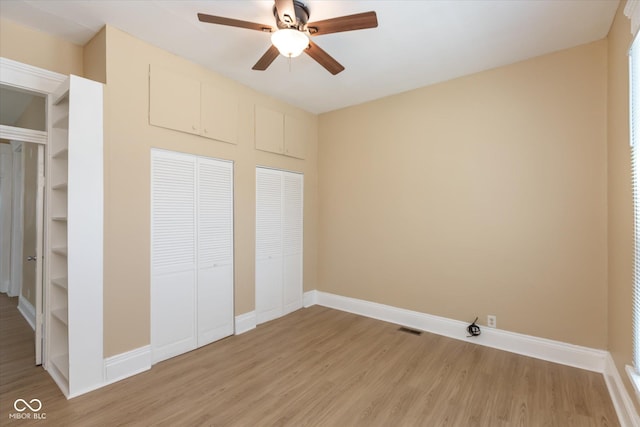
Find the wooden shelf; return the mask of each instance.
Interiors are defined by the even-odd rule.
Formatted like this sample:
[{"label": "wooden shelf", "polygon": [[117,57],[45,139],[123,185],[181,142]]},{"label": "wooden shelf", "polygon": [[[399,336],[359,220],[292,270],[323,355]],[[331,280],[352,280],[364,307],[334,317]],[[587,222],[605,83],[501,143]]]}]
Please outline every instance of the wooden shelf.
[{"label": "wooden shelf", "polygon": [[55,190],[67,190],[68,186],[68,185],[65,181],[64,183],[60,183],[52,186],[52,189]]},{"label": "wooden shelf", "polygon": [[68,279],[66,277],[53,279],[52,278],[51,283],[60,288],[65,290],[66,291],[68,287]]},{"label": "wooden shelf", "polygon": [[66,257],[67,255],[67,247],[55,247],[57,248],[52,248],[52,252],[55,254],[61,255]]},{"label": "wooden shelf", "polygon": [[52,362],[57,371],[59,371],[62,376],[68,381],[69,377],[69,356],[66,354],[50,358]]},{"label": "wooden shelf", "polygon": [[63,309],[52,310],[51,315],[55,318],[61,322],[65,325],[68,325],[68,309],[65,308]]}]

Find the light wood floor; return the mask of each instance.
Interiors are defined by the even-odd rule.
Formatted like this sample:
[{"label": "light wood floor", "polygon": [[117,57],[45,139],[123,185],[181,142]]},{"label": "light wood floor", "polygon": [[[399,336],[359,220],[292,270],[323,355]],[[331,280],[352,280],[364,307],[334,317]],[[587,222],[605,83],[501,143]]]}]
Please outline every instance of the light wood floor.
[{"label": "light wood floor", "polygon": [[[398,331],[399,326],[317,306],[301,310],[244,334],[232,337],[156,365],[148,371],[67,402],[43,368],[33,366],[33,333],[16,309],[17,300],[0,297],[0,425],[109,426],[132,425],[139,426],[440,426],[619,426],[602,375],[483,347],[426,333],[418,336]],[[7,416],[16,398],[41,399],[47,421],[8,420]]]}]

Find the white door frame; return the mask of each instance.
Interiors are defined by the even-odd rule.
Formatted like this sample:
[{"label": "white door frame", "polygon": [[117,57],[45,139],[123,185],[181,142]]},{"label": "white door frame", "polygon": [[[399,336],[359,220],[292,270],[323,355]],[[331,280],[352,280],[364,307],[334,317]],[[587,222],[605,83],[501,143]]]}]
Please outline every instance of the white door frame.
[{"label": "white door frame", "polygon": [[10,276],[11,278],[8,295],[14,297],[21,294],[22,282],[23,217],[23,194],[24,188],[23,163],[23,143],[19,141],[11,141],[13,156],[13,203],[12,212],[13,212],[11,236],[11,261]]},{"label": "white door frame", "polygon": [[[15,88],[43,94],[47,97],[47,130],[51,127],[49,116],[49,107],[52,102],[52,94],[65,81],[66,76],[61,74],[8,59],[0,56],[0,84]],[[43,239],[37,243],[40,249],[37,258],[37,276],[42,282],[36,285],[35,332],[36,364],[40,364],[47,359],[42,357],[42,340],[46,335],[44,331],[48,325],[43,323],[43,302],[46,298],[46,287],[42,285],[47,282],[46,271],[42,265],[43,244],[47,237],[47,222],[41,217],[36,220],[43,225]],[[40,160],[44,162],[44,154],[49,138],[49,132],[38,131],[8,126],[0,125],[0,138],[16,141],[29,142],[40,144],[39,148]],[[48,216],[46,201],[44,199],[44,204],[39,211]],[[43,187],[39,186],[39,194],[42,194]]]},{"label": "white door frame", "polygon": [[0,147],[0,176],[0,197],[3,201],[0,212],[0,292],[5,292],[11,296],[15,296],[10,294],[11,274],[11,232],[13,221],[13,152],[9,144],[1,144]]}]

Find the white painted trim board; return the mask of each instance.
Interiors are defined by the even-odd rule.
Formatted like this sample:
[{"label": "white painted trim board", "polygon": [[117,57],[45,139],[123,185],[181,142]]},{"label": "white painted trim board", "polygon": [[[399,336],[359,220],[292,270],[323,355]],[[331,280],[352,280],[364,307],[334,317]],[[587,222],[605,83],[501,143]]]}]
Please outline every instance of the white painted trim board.
[{"label": "white painted trim board", "polygon": [[252,311],[236,316],[235,317],[235,335],[239,335],[249,331],[256,328],[257,323],[256,312]]},{"label": "white painted trim board", "polygon": [[105,385],[113,383],[148,370],[151,368],[151,346],[147,345],[130,351],[113,356],[104,359],[104,371]]},{"label": "white painted trim board", "polygon": [[[401,325],[464,341],[482,345],[523,355],[579,368],[601,373],[604,372],[605,360],[607,352],[603,350],[594,349],[492,328],[484,327],[480,336],[471,338],[467,337],[467,323],[460,321],[391,306],[319,291],[315,291],[315,299],[319,305]],[[310,294],[308,301],[314,299]]]},{"label": "white painted trim board", "polygon": [[0,83],[46,94],[54,92],[61,83],[65,80],[66,76],[61,74],[6,58],[0,56]]},{"label": "white painted trim board", "polygon": [[621,378],[611,355],[608,353],[605,362],[605,368],[603,375],[618,417],[621,427],[631,427],[640,426],[640,418],[637,413],[633,402],[627,391]]},{"label": "white painted trim board", "polygon": [[26,320],[29,324],[33,330],[35,330],[36,314],[35,309],[31,303],[24,297],[21,294],[19,297],[18,310]]}]

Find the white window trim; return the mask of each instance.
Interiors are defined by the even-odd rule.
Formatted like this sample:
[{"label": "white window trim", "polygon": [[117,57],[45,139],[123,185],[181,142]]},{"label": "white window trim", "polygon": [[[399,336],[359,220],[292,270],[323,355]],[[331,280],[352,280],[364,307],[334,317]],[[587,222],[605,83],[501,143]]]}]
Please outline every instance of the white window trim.
[{"label": "white window trim", "polygon": [[[629,108],[630,112],[629,121],[631,157],[632,163],[632,174],[634,206],[634,257],[633,302],[633,364],[627,365],[625,369],[634,388],[637,400],[640,401],[640,311],[640,285],[639,281],[640,269],[639,257],[640,245],[640,215],[639,211],[640,195],[640,158],[640,134],[636,115],[640,107],[640,40],[634,39],[629,52],[629,69],[630,85]],[[640,24],[640,0],[628,0],[624,13],[631,19],[632,35],[636,33]]]},{"label": "white window trim", "polygon": [[635,391],[636,397],[640,402],[640,375],[636,373],[634,368],[630,365],[626,365],[625,369],[627,373]]},{"label": "white window trim", "polygon": [[640,27],[640,0],[628,0],[625,7],[624,12],[625,16],[627,16],[631,21],[631,32],[635,37]]}]

